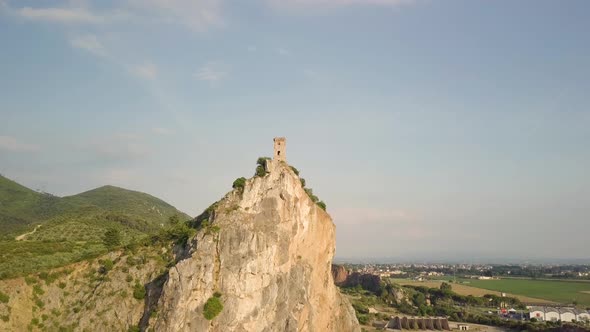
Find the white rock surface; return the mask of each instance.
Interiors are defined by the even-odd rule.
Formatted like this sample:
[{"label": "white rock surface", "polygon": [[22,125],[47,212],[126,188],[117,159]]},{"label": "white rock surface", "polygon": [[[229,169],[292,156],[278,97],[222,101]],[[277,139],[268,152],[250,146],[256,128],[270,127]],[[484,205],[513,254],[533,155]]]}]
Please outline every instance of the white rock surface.
[{"label": "white rock surface", "polygon": [[[329,215],[310,200],[301,186],[299,179],[285,163],[269,160],[267,167],[270,173],[263,177],[256,177],[248,180],[243,191],[234,190],[217,203],[210,225],[219,227],[218,232],[210,228],[201,230],[195,237],[188,257],[180,261],[171,270],[159,301],[157,318],[151,319],[150,324],[157,331],[250,331],[254,332],[271,331],[329,331],[348,332],[361,331],[350,303],[339,292],[332,280],[331,264],[335,249],[335,227]],[[216,290],[220,292],[224,308],[218,316],[210,321],[203,317],[203,306]]]}]

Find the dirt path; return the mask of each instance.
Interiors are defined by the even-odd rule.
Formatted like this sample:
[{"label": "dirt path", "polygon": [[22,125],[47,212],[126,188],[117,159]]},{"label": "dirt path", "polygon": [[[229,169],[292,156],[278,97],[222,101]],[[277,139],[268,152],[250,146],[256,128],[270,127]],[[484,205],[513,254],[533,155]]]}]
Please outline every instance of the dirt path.
[{"label": "dirt path", "polygon": [[39,227],[41,227],[41,225],[37,225],[34,229],[33,231],[26,233],[20,235],[15,238],[16,241],[20,241],[24,240],[27,236],[32,234],[36,232]]}]

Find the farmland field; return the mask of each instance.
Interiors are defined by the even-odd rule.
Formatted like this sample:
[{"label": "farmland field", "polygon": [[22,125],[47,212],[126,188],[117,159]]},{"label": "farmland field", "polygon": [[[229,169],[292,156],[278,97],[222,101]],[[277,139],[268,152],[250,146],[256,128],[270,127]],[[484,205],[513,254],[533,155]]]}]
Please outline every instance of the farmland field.
[{"label": "farmland field", "polygon": [[564,281],[535,280],[529,279],[511,279],[489,280],[477,280],[465,279],[459,281],[469,282],[468,285],[474,287],[533,297],[545,299],[565,304],[569,304],[576,300],[579,305],[590,306],[590,294],[586,292],[590,291],[590,282]]},{"label": "farmland field", "polygon": [[[575,301],[582,306],[590,306],[590,282],[537,280],[527,279],[510,279],[488,280],[466,279],[457,279],[457,283],[452,284],[453,289],[462,295],[461,289],[473,295],[480,295],[472,288],[487,290],[484,293],[491,291],[502,292],[513,295],[526,303],[542,303],[537,299],[542,299],[546,301],[564,304],[570,304]],[[429,281],[438,284],[442,281]],[[423,283],[417,282],[417,284],[425,284]]]},{"label": "farmland field", "polygon": [[[501,295],[501,292],[497,291],[489,290],[462,284],[453,283],[452,286],[453,291],[460,295],[465,295],[463,296],[471,295],[479,297],[483,296],[487,294]],[[439,288],[442,281],[437,280],[423,281],[423,282],[411,280],[403,279],[389,279],[394,282],[402,285],[423,286],[433,288]],[[509,296],[517,298],[524,303],[546,304],[547,305],[556,304],[549,300],[529,297],[520,295],[512,294],[506,294]]]}]

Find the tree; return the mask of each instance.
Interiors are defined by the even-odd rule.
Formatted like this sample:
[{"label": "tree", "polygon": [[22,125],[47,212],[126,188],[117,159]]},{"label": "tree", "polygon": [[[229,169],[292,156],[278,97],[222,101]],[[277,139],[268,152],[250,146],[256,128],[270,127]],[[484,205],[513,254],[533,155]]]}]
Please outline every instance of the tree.
[{"label": "tree", "polygon": [[113,248],[119,246],[121,243],[121,235],[119,230],[115,228],[109,228],[105,233],[103,239],[104,244],[109,248]]},{"label": "tree", "polygon": [[449,284],[445,282],[442,282],[440,286],[440,290],[444,292],[445,293],[451,292],[452,290],[452,286]]},{"label": "tree", "polygon": [[412,299],[415,306],[420,307],[420,306],[425,304],[426,303],[426,299],[423,293],[417,292],[419,293],[414,294],[413,299]]},{"label": "tree", "polygon": [[264,166],[258,165],[256,168],[255,175],[261,177],[262,177],[266,175],[266,171]]},{"label": "tree", "polygon": [[265,167],[266,163],[266,161],[272,159],[269,157],[259,157],[257,160],[257,165],[259,165]]},{"label": "tree", "polygon": [[235,180],[232,185],[232,188],[237,189],[243,189],[245,186],[246,180],[244,177],[240,177]]}]

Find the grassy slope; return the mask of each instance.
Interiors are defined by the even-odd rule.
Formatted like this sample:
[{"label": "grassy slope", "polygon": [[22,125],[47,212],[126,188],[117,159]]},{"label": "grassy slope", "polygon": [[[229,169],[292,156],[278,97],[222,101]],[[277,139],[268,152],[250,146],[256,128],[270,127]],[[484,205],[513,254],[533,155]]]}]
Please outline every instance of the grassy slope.
[{"label": "grassy slope", "polygon": [[105,186],[72,196],[62,198],[68,202],[77,205],[92,205],[110,211],[115,211],[152,221],[153,222],[166,223],[169,217],[174,214],[178,214],[183,219],[190,220],[189,216],[177,210],[169,204],[157,198],[145,193],[125,189],[112,186]]},{"label": "grassy slope", "polygon": [[[4,235],[4,240],[0,242],[0,278],[12,277],[59,266],[104,253],[108,250],[103,243],[103,237],[107,229],[114,228],[119,229],[124,244],[129,243],[158,230],[173,215],[178,215],[182,221],[191,218],[163,201],[147,194],[110,186],[105,186],[76,195],[62,198],[36,192],[0,176],[0,234]],[[26,236],[25,241],[15,241],[14,236],[30,231],[36,223],[42,225],[33,234]]]},{"label": "grassy slope", "polygon": [[36,192],[0,175],[0,230],[2,234],[9,234],[17,232],[27,228],[31,224],[47,219],[59,214],[63,210],[67,209],[58,197],[46,194]]}]

